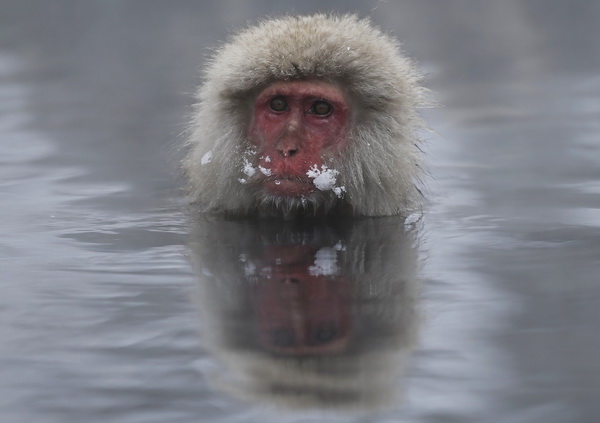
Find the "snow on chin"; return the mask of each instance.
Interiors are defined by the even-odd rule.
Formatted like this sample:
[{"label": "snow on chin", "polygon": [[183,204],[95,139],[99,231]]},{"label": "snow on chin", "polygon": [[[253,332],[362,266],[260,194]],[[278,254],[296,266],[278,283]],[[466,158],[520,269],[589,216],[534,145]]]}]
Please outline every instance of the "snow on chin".
[{"label": "snow on chin", "polygon": [[252,149],[246,149],[243,153],[243,161],[241,171],[244,174],[238,179],[238,183],[245,184],[256,174],[257,168],[251,163],[250,159],[258,153]]},{"label": "snow on chin", "polygon": [[342,198],[343,194],[347,191],[346,190],[344,186],[340,186],[342,187],[335,187],[334,186],[333,191],[338,198]]},{"label": "snow on chin", "polygon": [[256,170],[256,168],[245,158],[244,160],[243,173],[249,177],[251,177],[255,174]]},{"label": "snow on chin", "polygon": [[341,198],[346,190],[344,186],[336,187],[337,177],[340,172],[334,169],[329,169],[326,165],[322,165],[320,170],[315,163],[306,174],[308,177],[313,179],[313,183],[317,189],[322,190],[320,191],[332,190],[338,198]]},{"label": "snow on chin", "polygon": [[259,165],[258,167],[261,172],[262,173],[266,176],[271,176],[271,169],[263,167]]}]

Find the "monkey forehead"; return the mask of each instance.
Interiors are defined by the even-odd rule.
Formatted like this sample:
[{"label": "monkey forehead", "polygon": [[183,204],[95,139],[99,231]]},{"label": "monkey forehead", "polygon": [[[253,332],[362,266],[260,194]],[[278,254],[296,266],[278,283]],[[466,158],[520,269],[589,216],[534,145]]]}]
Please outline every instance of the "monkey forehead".
[{"label": "monkey forehead", "polygon": [[201,100],[211,99],[229,101],[235,101],[275,81],[286,81],[316,79],[336,81],[343,85],[351,96],[359,99],[362,106],[374,109],[384,109],[391,104],[403,109],[409,108],[420,102],[423,93],[419,86],[420,76],[410,59],[402,54],[399,43],[391,37],[383,33],[368,20],[362,20],[354,15],[341,16],[319,14],[311,16],[290,16],[262,21],[257,26],[250,26],[233,37],[217,51],[205,70],[205,83],[199,94]]},{"label": "monkey forehead", "polygon": [[305,81],[299,80],[297,81],[278,81],[266,87],[263,91],[258,94],[257,101],[274,96],[285,96],[301,98],[307,98],[325,100],[346,107],[348,102],[344,93],[336,84],[330,82],[317,80],[313,81]]}]

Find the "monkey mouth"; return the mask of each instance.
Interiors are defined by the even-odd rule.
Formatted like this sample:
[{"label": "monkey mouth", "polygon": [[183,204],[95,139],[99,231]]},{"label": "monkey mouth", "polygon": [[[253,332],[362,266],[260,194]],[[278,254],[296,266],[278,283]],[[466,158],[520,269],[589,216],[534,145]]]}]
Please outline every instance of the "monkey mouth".
[{"label": "monkey mouth", "polygon": [[306,178],[290,176],[271,176],[266,178],[263,184],[264,189],[270,193],[283,196],[301,196],[306,195],[314,191],[314,186],[311,180]]}]

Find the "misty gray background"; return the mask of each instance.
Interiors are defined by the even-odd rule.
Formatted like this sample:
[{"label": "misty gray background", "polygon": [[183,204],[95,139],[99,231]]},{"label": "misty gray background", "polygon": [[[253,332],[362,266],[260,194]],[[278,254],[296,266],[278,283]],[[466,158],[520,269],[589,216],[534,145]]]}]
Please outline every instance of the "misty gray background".
[{"label": "misty gray background", "polygon": [[[600,413],[600,283],[600,1],[432,1],[131,1],[1,0],[0,15],[0,422],[197,422],[201,421],[516,422],[595,423]],[[279,410],[233,398],[212,385],[206,375],[219,366],[202,333],[202,322],[193,298],[199,282],[189,263],[188,241],[194,225],[189,218],[178,169],[183,131],[203,62],[212,48],[238,28],[263,16],[318,11],[353,12],[366,16],[402,41],[406,52],[417,60],[441,107],[422,111],[432,129],[426,149],[432,175],[428,196],[430,201],[421,224],[419,306],[423,315],[418,344],[402,381],[402,399],[384,410],[344,415]]]}]

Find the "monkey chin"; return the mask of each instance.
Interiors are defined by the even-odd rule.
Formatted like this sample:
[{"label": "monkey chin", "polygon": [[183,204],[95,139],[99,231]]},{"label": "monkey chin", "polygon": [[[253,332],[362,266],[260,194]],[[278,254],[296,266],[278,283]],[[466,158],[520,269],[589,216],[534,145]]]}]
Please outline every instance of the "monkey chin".
[{"label": "monkey chin", "polygon": [[296,194],[294,190],[287,190],[284,192],[274,192],[267,186],[264,187],[258,199],[257,210],[260,217],[281,217],[288,219],[304,216],[305,217],[317,217],[326,215],[335,207],[337,198],[330,193],[316,190],[314,186],[299,187],[295,186],[300,182],[294,182],[294,187],[303,192]]},{"label": "monkey chin", "polygon": [[263,190],[274,195],[285,197],[299,197],[308,196],[315,190],[315,186],[311,182],[304,179],[296,178],[269,178],[263,185]]}]

